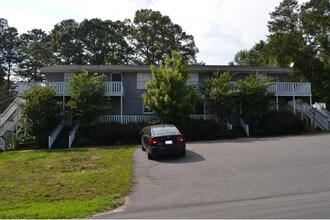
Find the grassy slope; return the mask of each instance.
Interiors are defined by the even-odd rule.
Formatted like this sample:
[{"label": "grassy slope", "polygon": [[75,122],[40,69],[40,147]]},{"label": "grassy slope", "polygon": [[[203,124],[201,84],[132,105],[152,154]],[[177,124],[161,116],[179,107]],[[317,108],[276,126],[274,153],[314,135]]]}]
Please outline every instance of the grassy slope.
[{"label": "grassy slope", "polygon": [[131,189],[132,183],[132,172],[134,147],[120,147],[116,148],[99,148],[75,150],[12,152],[0,153],[0,218],[81,218],[86,217],[113,207],[117,207],[123,203],[123,198],[128,194]]}]

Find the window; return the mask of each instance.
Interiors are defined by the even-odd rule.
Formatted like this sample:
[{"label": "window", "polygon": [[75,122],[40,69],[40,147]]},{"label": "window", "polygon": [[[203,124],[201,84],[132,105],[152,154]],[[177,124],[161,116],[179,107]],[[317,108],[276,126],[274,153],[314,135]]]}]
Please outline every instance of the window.
[{"label": "window", "polygon": [[64,77],[64,81],[68,82],[77,74],[73,73],[65,73]]},{"label": "window", "polygon": [[258,80],[259,79],[262,81],[266,81],[267,77],[267,74],[265,73],[257,73]]},{"label": "window", "polygon": [[194,85],[198,84],[198,73],[190,73],[190,76],[188,80],[188,84],[190,85]]},{"label": "window", "polygon": [[146,82],[152,77],[151,73],[137,73],[137,89],[146,89]]},{"label": "window", "polygon": [[154,114],[154,111],[146,105],[143,103],[143,114]]}]

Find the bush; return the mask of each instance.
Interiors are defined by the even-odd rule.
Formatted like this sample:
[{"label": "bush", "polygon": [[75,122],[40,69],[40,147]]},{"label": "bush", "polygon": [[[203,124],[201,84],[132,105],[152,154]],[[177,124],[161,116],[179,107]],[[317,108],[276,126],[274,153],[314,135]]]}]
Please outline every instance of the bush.
[{"label": "bush", "polygon": [[299,117],[295,115],[291,112],[270,112],[265,115],[262,120],[259,127],[260,131],[256,134],[263,135],[276,135],[295,134],[300,133],[304,128],[304,123]]},{"label": "bush", "polygon": [[[88,142],[82,140],[85,144],[106,145],[116,145],[135,144],[139,144],[141,136],[140,131],[144,127],[148,125],[145,123],[135,123],[123,124],[112,122],[114,123],[100,123],[94,126],[88,127],[83,128],[78,131],[78,139],[88,140]],[[81,147],[83,143],[79,143]]]},{"label": "bush", "polygon": [[232,136],[232,132],[228,131],[227,130],[222,128],[218,123],[212,120],[196,120],[188,118],[184,121],[184,125],[178,126],[179,130],[184,134],[188,142],[189,141],[214,140],[224,138],[231,138]]}]

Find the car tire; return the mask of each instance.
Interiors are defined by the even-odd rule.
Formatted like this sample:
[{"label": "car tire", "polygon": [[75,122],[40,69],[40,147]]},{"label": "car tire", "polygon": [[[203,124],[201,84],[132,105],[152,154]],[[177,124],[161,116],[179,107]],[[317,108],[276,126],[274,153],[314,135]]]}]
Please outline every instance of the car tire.
[{"label": "car tire", "polygon": [[154,156],[152,154],[148,153],[147,156],[148,154],[148,159],[151,160],[155,159],[154,158]]},{"label": "car tire", "polygon": [[183,150],[180,154],[181,157],[185,157],[186,153],[186,149],[184,152]]}]

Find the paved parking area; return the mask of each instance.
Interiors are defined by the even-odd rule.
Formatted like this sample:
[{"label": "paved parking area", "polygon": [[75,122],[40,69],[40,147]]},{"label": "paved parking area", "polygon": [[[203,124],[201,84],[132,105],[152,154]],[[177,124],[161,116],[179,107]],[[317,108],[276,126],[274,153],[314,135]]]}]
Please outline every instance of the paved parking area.
[{"label": "paved parking area", "polygon": [[[212,217],[221,218],[250,217],[246,215],[239,216],[224,212],[224,207],[237,202],[256,201],[262,201],[266,199],[306,195],[313,193],[330,192],[330,135],[317,135],[313,136],[300,136],[265,138],[246,138],[230,140],[187,143],[187,157],[163,157],[153,161],[148,160],[146,153],[139,149],[135,152],[135,175],[134,186],[124,211],[96,216],[98,218],[205,218]],[[200,210],[198,214],[193,212],[194,208]],[[223,216],[215,210],[223,210]],[[323,201],[321,204],[329,206],[330,204]],[[284,203],[278,201],[279,205]]]}]

